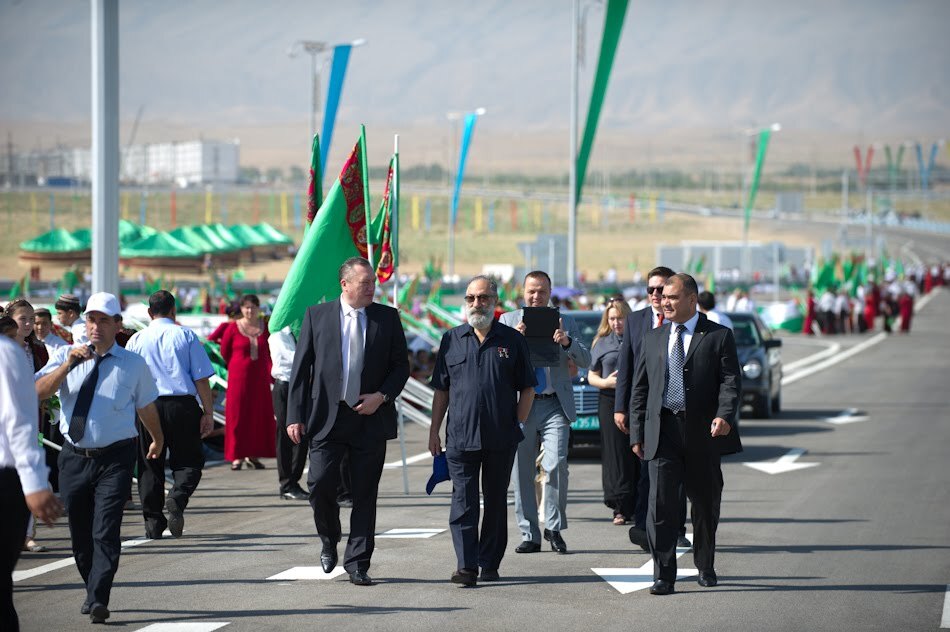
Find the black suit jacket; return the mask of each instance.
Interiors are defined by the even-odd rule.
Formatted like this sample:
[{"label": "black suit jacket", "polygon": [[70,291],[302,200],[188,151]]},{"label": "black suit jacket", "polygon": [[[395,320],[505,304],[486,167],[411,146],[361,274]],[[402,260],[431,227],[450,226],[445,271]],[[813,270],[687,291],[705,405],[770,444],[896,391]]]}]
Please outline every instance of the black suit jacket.
[{"label": "black suit jacket", "polygon": [[[342,394],[342,375],[343,371],[340,298],[332,301],[309,307],[304,318],[293,364],[288,405],[287,425],[304,422],[308,439],[324,439],[333,428]],[[405,335],[396,309],[373,303],[366,308],[367,327],[363,370],[361,374],[361,393],[381,392],[389,397],[389,402],[381,405],[371,417],[378,421],[368,426],[379,430],[374,439],[394,439],[397,435],[397,415],[394,400],[401,392],[410,374]]]},{"label": "black suit jacket", "polygon": [[[686,355],[684,367],[684,386],[686,390],[686,421],[688,428],[697,431],[688,436],[703,441],[702,450],[716,450],[721,454],[730,454],[742,451],[736,419],[741,388],[741,379],[734,337],[730,329],[709,321],[701,312]],[[642,443],[645,461],[655,456],[660,435],[661,411],[667,375],[668,346],[672,327],[668,323],[649,331],[643,339],[640,355],[637,359],[630,405],[630,444]],[[711,438],[709,429],[712,420],[717,417],[723,418],[732,425],[731,433],[723,437]]]},{"label": "black suit jacket", "polygon": [[639,355],[643,338],[652,328],[652,307],[648,307],[631,313],[626,317],[622,342],[619,352],[617,367],[617,379],[614,412],[628,413],[634,373],[636,366],[636,360]]}]

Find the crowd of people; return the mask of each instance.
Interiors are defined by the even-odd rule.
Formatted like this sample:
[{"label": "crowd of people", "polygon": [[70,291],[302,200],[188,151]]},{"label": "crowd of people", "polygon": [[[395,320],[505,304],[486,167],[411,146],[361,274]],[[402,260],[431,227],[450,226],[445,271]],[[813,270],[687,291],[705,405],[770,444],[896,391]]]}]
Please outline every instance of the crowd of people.
[{"label": "crowd of people", "polygon": [[[710,292],[700,292],[694,278],[661,266],[649,271],[643,303],[616,297],[597,302],[603,313],[590,349],[577,336],[577,324],[563,315],[551,336],[555,354],[543,361],[528,348],[524,309],[500,313],[497,282],[486,276],[473,277],[464,296],[465,323],[446,331],[435,354],[425,341],[408,345],[397,310],[375,302],[375,272],[367,260],[353,257],[340,267],[340,298],[308,308],[300,331],[268,332],[257,295],[243,295],[210,339],[218,342],[228,371],[223,451],[233,470],[266,468],[260,459],[277,457],[278,493],[283,500],[309,500],[322,546],[321,565],[328,574],[337,566],[342,532],[340,506],[351,506],[349,536],[342,563],[354,586],[370,585],[378,488],[388,439],[396,438],[396,400],[410,376],[429,383],[435,391],[428,447],[453,484],[449,523],[457,560],[450,581],[466,586],[498,579],[507,544],[507,489],[513,485],[520,554],[538,553],[545,541],[556,554],[568,553],[569,433],[576,416],[572,380],[577,368],[589,368],[588,382],[599,390],[603,497],[614,525],[628,525],[628,540],[652,554],[655,563],[653,595],[675,593],[677,546],[691,546],[685,536],[687,497],[691,500],[695,558],[701,587],[716,586],[715,541],[722,487],[719,456],[742,450],[735,426],[742,383],[730,324]],[[0,494],[31,510],[4,526],[5,563],[0,604],[3,629],[17,630],[10,575],[21,550],[38,551],[31,514],[49,523],[66,508],[75,561],[87,589],[80,611],[100,623],[108,619],[111,585],[119,564],[119,530],[136,466],[144,530],[147,538],[182,537],[186,510],[198,488],[205,463],[202,440],[213,434],[212,364],[198,336],[176,322],[176,296],[162,289],[149,296],[149,325],[137,333],[123,327],[119,298],[105,292],[91,295],[83,308],[75,295],[61,295],[55,304],[56,315],[17,298],[0,312],[1,366]],[[857,328],[872,329],[880,310],[896,309],[909,330],[904,299],[950,282],[950,266],[864,289],[861,300],[875,309],[859,315]],[[806,319],[828,334],[854,330],[850,309],[837,310],[840,294],[830,290],[809,303]],[[552,282],[546,271],[534,270],[524,277],[521,304],[532,309],[552,306]],[[754,310],[751,298],[741,288],[727,298],[726,311]],[[173,488],[165,494],[165,465],[172,471]],[[299,484],[309,458],[307,490]],[[39,431],[44,439],[45,455],[34,439]]]}]

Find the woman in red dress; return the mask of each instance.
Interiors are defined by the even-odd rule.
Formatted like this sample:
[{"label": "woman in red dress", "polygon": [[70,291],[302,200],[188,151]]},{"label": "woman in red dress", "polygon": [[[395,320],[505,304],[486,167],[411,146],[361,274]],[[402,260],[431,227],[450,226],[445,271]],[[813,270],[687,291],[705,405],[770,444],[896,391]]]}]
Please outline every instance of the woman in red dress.
[{"label": "woman in red dress", "polygon": [[260,316],[260,303],[257,296],[248,294],[242,297],[240,305],[242,317],[229,324],[221,340],[221,354],[228,364],[228,385],[225,406],[225,458],[232,460],[231,470],[240,470],[244,462],[255,469],[263,469],[264,465],[257,459],[275,456],[276,423],[270,391],[271,377],[271,363],[268,344],[268,333]]}]

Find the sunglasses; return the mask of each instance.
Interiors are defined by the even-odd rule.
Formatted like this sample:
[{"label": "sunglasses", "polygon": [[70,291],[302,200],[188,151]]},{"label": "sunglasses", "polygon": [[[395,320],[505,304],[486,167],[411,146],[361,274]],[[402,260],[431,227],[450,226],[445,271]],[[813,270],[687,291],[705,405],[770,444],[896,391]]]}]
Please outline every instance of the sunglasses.
[{"label": "sunglasses", "polygon": [[647,294],[659,293],[662,294],[663,288],[664,286],[660,285],[662,286],[647,286]]},{"label": "sunglasses", "polygon": [[489,302],[495,298],[494,295],[482,294],[477,295],[465,295],[464,299],[466,303],[471,304],[475,303],[476,301],[480,302],[485,303]]}]

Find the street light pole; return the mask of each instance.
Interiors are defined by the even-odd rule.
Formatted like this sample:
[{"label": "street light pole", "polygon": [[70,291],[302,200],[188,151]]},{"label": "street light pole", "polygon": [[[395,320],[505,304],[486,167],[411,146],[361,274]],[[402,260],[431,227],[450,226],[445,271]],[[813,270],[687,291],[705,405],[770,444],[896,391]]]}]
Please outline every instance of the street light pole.
[{"label": "street light pole", "polygon": [[577,161],[578,125],[577,117],[578,105],[579,62],[578,58],[579,40],[580,0],[572,1],[571,73],[570,121],[569,144],[570,161],[569,166],[568,219],[568,232],[567,283],[570,288],[576,288],[577,278],[577,201],[576,197],[577,183]]}]

